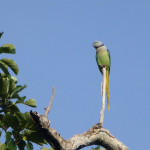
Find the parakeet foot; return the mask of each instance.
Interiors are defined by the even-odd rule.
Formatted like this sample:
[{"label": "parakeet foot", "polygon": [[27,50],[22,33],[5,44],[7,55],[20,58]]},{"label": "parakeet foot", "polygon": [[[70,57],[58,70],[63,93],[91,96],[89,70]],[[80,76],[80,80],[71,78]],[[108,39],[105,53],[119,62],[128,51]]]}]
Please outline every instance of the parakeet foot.
[{"label": "parakeet foot", "polygon": [[96,126],[95,124],[93,128],[96,129],[102,128],[102,125],[99,123],[96,124]]},{"label": "parakeet foot", "polygon": [[103,128],[103,124],[101,123],[99,123],[99,128]]}]

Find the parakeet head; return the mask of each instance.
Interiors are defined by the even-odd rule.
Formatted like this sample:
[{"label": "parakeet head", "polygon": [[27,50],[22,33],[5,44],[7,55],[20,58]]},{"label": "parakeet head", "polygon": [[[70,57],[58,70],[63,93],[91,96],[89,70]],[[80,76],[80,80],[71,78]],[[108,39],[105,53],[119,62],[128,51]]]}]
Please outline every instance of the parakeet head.
[{"label": "parakeet head", "polygon": [[103,43],[99,41],[95,41],[93,44],[93,47],[97,49],[98,48],[104,46],[104,44]]}]

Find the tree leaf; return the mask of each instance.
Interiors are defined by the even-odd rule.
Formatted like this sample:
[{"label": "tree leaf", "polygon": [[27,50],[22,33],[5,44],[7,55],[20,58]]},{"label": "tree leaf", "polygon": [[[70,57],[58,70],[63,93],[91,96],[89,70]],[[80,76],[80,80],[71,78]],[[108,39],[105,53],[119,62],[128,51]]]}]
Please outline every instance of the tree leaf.
[{"label": "tree leaf", "polygon": [[13,113],[16,112],[20,112],[19,108],[17,106],[14,102],[9,101],[9,104],[6,111],[9,112]]},{"label": "tree leaf", "polygon": [[27,136],[27,140],[35,143],[39,145],[43,146],[43,144],[47,144],[47,141],[42,138],[40,134],[36,131],[32,131],[30,130],[26,136]]},{"label": "tree leaf", "polygon": [[14,80],[12,79],[10,79],[9,90],[9,92],[10,96],[14,89],[15,91],[16,88],[16,84]]},{"label": "tree leaf", "polygon": [[97,146],[97,147],[90,149],[93,150],[107,150],[105,149],[101,149],[100,146]]},{"label": "tree leaf", "polygon": [[26,98],[26,96],[22,97],[18,97],[18,101],[17,99],[16,104],[19,103],[23,103],[24,105],[24,101]]},{"label": "tree leaf", "polygon": [[8,70],[8,66],[0,60],[0,66],[1,70],[7,75],[11,75],[10,74]]},{"label": "tree leaf", "polygon": [[14,80],[15,83],[17,83],[17,78],[13,76],[11,76],[11,79]]},{"label": "tree leaf", "polygon": [[30,99],[26,101],[25,100],[25,104],[32,107],[36,107],[36,100],[34,99]]},{"label": "tree leaf", "polygon": [[1,120],[0,123],[0,128],[2,128],[4,124]]},{"label": "tree leaf", "polygon": [[15,54],[16,53],[15,49],[16,49],[14,45],[10,44],[5,44],[1,46],[0,49],[0,55],[2,53],[6,53]]},{"label": "tree leaf", "polygon": [[0,144],[0,150],[6,150],[6,145],[4,144]]},{"label": "tree leaf", "polygon": [[[11,115],[13,114],[7,113],[2,119],[2,120],[5,124],[7,127],[8,129],[10,127],[14,129],[14,130],[18,130],[19,126],[19,122],[16,116]],[[8,134],[9,136],[9,133]]]},{"label": "tree leaf", "polygon": [[11,138],[12,134],[11,132],[6,132],[6,142],[9,144],[11,142]]},{"label": "tree leaf", "polygon": [[5,77],[7,78],[3,77],[5,78],[0,78],[0,86],[1,84],[0,89],[0,95],[3,95],[1,96],[6,97],[8,93],[9,89],[9,78]]},{"label": "tree leaf", "polygon": [[3,73],[0,73],[0,77],[2,78],[3,77],[7,77],[7,75]]},{"label": "tree leaf", "polygon": [[23,90],[23,89],[27,87],[26,85],[23,86],[19,85],[17,86],[16,87],[11,93],[8,94],[10,94],[10,98],[13,97],[14,93],[15,95],[15,96],[17,99],[19,95],[16,93],[18,93]]},{"label": "tree leaf", "polygon": [[42,147],[41,150],[53,150],[51,147],[50,149],[48,148]]},{"label": "tree leaf", "polygon": [[20,85],[16,86],[17,90],[16,88],[16,93],[18,93],[23,90],[23,89],[27,87],[26,85],[23,86]]},{"label": "tree leaf", "polygon": [[18,99],[20,97],[19,94],[13,92],[16,92],[13,90],[10,97],[8,98],[14,99]]},{"label": "tree leaf", "polygon": [[33,146],[31,142],[28,141],[26,146],[27,150],[33,150]]},{"label": "tree leaf", "polygon": [[31,130],[35,130],[36,127],[35,126],[31,118],[30,117],[29,113],[28,112],[24,113],[18,112],[13,115],[16,116],[19,121],[21,127],[24,128]]},{"label": "tree leaf", "polygon": [[6,132],[6,147],[11,150],[17,150],[17,148],[16,144],[12,138],[11,139],[12,133],[10,132]]},{"label": "tree leaf", "polygon": [[1,38],[4,32],[0,32],[0,38]]},{"label": "tree leaf", "polygon": [[10,143],[6,143],[7,150],[8,149],[13,150],[17,150],[17,146],[14,140],[15,139],[11,139]]},{"label": "tree leaf", "polygon": [[48,148],[42,147],[41,150],[55,150],[51,147],[50,149]]},{"label": "tree leaf", "polygon": [[[9,113],[8,112],[13,114],[15,112],[20,112],[19,108],[17,106],[14,102],[8,101],[7,103],[7,107],[0,108],[4,111],[3,112],[7,113],[5,112]],[[3,101],[2,104],[3,106]]]},{"label": "tree leaf", "polygon": [[26,143],[25,141],[21,140],[17,145],[19,149],[20,150],[24,150],[25,149]]},{"label": "tree leaf", "polygon": [[19,71],[19,69],[15,61],[11,59],[7,58],[2,59],[0,60],[7,65],[13,72],[17,75]]}]

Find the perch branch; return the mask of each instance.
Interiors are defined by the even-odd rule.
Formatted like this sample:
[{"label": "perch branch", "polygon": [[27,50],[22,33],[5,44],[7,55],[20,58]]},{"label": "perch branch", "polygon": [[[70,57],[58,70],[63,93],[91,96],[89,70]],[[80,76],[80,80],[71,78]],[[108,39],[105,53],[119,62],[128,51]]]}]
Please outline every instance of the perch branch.
[{"label": "perch branch", "polygon": [[[47,117],[49,111],[52,103],[55,90],[55,88],[53,88],[51,99],[48,107],[46,110],[45,115],[41,115],[36,112],[34,112],[30,111],[30,115],[37,128],[37,129],[43,138],[52,146],[54,150],[78,150],[87,146],[94,145],[98,145],[103,147],[107,149],[108,150],[128,150],[128,149],[124,144],[119,141],[107,130],[103,128],[102,127],[100,123],[99,123],[95,125],[87,131],[86,132],[81,134],[77,134],[70,138],[71,139],[66,140],[62,137],[60,135],[56,130],[51,128],[50,126],[50,122]],[[105,85],[102,88],[105,89]],[[105,90],[103,90],[104,93]]]},{"label": "perch branch", "polygon": [[36,112],[29,111],[32,119],[36,125],[38,130],[46,141],[56,150],[78,150],[84,147],[92,145],[99,145],[107,149],[108,150],[128,150],[128,149],[124,144],[119,141],[107,130],[103,128],[102,128],[100,124],[97,124],[95,125],[86,132],[82,134],[77,134],[68,140],[63,139],[58,132],[54,129],[50,128],[48,122],[45,122],[42,115],[41,115]]},{"label": "perch branch", "polygon": [[105,100],[106,86],[106,67],[103,67],[102,70],[103,76],[103,80],[101,88],[102,94],[102,106],[100,114],[101,114],[100,119],[100,124],[102,128],[103,124],[104,116],[105,104]]}]

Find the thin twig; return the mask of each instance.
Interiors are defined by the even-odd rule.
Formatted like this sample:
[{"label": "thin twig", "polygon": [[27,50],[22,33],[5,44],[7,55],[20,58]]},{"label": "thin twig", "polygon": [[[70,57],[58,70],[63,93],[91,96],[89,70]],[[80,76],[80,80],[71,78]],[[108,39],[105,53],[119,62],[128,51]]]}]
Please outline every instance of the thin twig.
[{"label": "thin twig", "polygon": [[43,116],[47,117],[49,112],[51,108],[51,106],[53,99],[55,91],[55,87],[53,87],[51,99],[49,105],[47,109],[46,107],[45,115]]},{"label": "thin twig", "polygon": [[102,69],[103,77],[102,88],[101,86],[102,90],[102,106],[100,114],[101,114],[100,119],[100,125],[103,126],[104,115],[105,105],[105,100],[106,86],[106,67],[103,67]]}]

